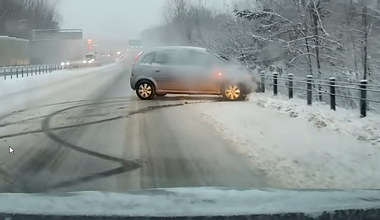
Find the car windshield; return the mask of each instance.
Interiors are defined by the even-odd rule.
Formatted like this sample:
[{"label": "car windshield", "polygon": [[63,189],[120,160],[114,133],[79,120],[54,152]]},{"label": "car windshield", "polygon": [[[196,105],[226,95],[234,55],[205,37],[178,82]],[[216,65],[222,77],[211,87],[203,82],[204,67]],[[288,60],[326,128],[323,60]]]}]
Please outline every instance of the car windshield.
[{"label": "car windshield", "polygon": [[[295,1],[271,0],[0,0],[0,214],[7,211],[1,207],[1,199],[25,198],[35,193],[61,195],[71,192],[127,193],[132,191],[161,193],[150,189],[176,190],[187,195],[215,195],[209,189],[251,190],[272,189],[261,191],[281,198],[281,192],[291,189],[312,191],[318,195],[319,190],[367,190],[380,188],[380,11],[380,0],[309,0]],[[213,202],[221,198],[201,198],[187,203],[208,202],[222,206],[220,210],[228,211],[228,203]],[[104,202],[119,201],[112,196],[104,197]],[[163,203],[160,210],[175,211]],[[273,209],[283,210],[279,204],[273,202]],[[70,208],[57,201],[53,206]],[[361,207],[359,203],[352,202],[348,205]],[[370,200],[380,202],[380,196]],[[349,201],[339,197],[333,197],[340,201]],[[238,199],[243,205],[244,196]]]}]

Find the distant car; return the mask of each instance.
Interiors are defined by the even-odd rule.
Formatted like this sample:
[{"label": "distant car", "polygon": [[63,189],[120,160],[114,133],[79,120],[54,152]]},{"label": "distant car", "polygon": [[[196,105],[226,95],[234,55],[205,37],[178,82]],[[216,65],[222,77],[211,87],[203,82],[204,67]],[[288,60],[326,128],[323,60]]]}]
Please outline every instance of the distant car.
[{"label": "distant car", "polygon": [[85,56],[85,61],[84,59],[83,64],[91,64],[95,62],[95,55],[93,54],[88,54],[86,55]]},{"label": "distant car", "polygon": [[70,67],[71,64],[70,61],[66,60],[64,62],[63,60],[60,64],[63,68],[67,68]]},{"label": "distant car", "polygon": [[147,100],[152,99],[156,96],[163,96],[167,94],[196,94],[223,95],[224,98],[231,101],[238,100],[243,100],[254,88],[253,78],[246,69],[239,65],[229,63],[224,59],[212,52],[204,48],[190,47],[168,46],[170,47],[161,47],[142,52],[137,56],[132,71],[130,82],[131,88],[136,91],[137,96],[143,100]]}]

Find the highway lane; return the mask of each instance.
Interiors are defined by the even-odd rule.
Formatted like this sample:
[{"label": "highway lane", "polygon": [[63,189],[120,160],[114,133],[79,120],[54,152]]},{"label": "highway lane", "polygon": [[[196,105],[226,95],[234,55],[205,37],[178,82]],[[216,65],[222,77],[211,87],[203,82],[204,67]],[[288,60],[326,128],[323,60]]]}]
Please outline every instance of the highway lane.
[{"label": "highway lane", "polygon": [[[251,162],[244,156],[237,153],[234,146],[226,140],[202,119],[201,115],[190,107],[198,102],[214,102],[220,100],[216,97],[200,97],[172,96],[151,101],[139,101],[129,86],[129,67],[122,64],[115,64],[106,68],[102,67],[82,74],[76,78],[62,79],[57,82],[41,85],[25,92],[14,93],[10,96],[1,96],[0,101],[5,103],[7,99],[17,100],[21,97],[30,97],[28,104],[17,102],[10,106],[7,112],[0,117],[0,192],[56,192],[79,191],[124,191],[134,189],[199,186],[242,187],[272,187],[276,185],[255,169]],[[15,151],[14,155],[6,153],[10,145]]]}]

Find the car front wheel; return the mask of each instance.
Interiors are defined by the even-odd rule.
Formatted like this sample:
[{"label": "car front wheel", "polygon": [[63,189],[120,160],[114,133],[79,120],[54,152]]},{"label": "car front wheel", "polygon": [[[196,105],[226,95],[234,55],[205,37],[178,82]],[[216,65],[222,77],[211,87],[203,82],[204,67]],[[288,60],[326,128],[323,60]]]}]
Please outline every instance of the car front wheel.
[{"label": "car front wheel", "polygon": [[137,84],[137,86],[136,93],[138,97],[142,100],[149,100],[154,98],[155,94],[155,89],[153,83],[152,83],[149,81],[142,81]]},{"label": "car front wheel", "polygon": [[227,100],[232,101],[243,100],[246,96],[243,89],[240,85],[234,84],[229,84],[225,86],[224,87],[222,91],[223,91],[223,97]]}]

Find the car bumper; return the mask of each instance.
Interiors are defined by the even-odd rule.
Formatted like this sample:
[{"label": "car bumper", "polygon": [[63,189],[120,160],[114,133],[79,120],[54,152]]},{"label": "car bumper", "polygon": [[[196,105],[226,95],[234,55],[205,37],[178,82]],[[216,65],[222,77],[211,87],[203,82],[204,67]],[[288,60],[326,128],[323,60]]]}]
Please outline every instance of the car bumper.
[{"label": "car bumper", "polygon": [[133,76],[132,78],[131,76],[130,81],[130,83],[131,89],[135,90],[136,88],[135,89],[136,81]]}]

